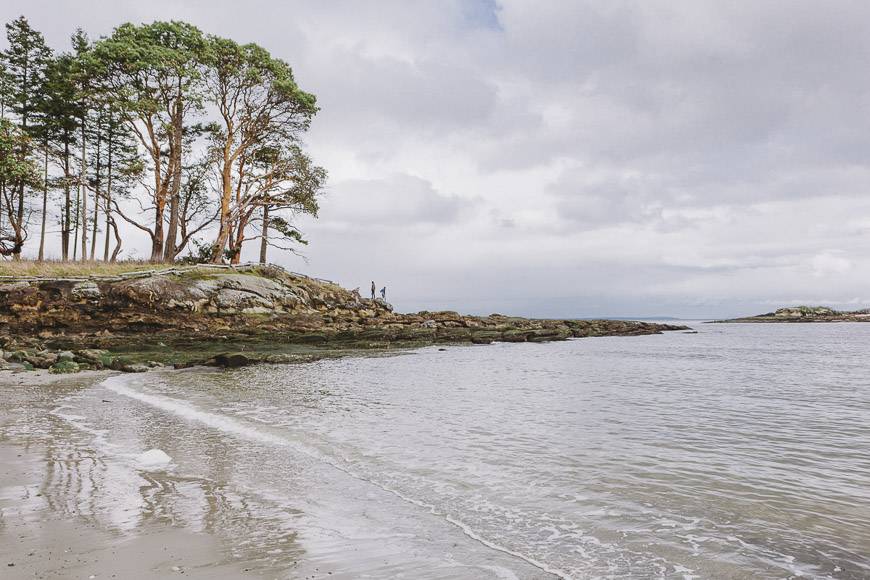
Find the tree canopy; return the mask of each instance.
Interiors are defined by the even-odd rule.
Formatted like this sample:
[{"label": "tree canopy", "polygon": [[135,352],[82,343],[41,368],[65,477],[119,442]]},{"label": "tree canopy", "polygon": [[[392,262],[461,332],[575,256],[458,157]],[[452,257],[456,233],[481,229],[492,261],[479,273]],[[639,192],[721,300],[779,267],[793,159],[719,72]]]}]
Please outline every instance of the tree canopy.
[{"label": "tree canopy", "polygon": [[70,50],[55,54],[22,16],[6,26],[8,46],[0,59],[0,115],[3,121],[3,161],[0,168],[0,240],[6,240],[10,255],[19,260],[27,241],[31,214],[41,217],[38,258],[42,259],[46,235],[60,233],[61,259],[97,260],[97,233],[104,232],[103,260],[116,260],[122,248],[121,221],[149,236],[150,261],[171,263],[186,249],[207,247],[209,260],[238,262],[245,242],[260,239],[260,259],[266,261],[266,246],[272,245],[291,251],[305,240],[293,223],[299,214],[317,215],[317,199],[325,184],[326,172],[305,153],[302,139],[318,110],[315,96],[299,88],[290,65],[256,44],[240,44],[230,39],[206,34],[189,23],[174,21],[119,25],[108,36],[91,41],[81,29],[72,34]]}]

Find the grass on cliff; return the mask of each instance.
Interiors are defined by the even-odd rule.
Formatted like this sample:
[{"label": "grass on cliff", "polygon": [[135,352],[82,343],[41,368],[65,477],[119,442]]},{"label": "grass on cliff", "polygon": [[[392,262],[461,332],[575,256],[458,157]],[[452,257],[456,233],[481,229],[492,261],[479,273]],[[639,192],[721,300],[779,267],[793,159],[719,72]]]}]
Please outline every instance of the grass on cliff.
[{"label": "grass on cliff", "polygon": [[164,265],[154,264],[144,261],[122,261],[114,263],[109,263],[97,261],[92,262],[30,261],[15,262],[11,261],[0,261],[0,276],[8,276],[23,277],[27,276],[38,277],[60,277],[109,276],[144,270],[156,270],[169,269],[176,266],[168,264]]},{"label": "grass on cliff", "polygon": [[[135,260],[122,261],[114,263],[108,263],[100,261],[86,262],[65,262],[53,260],[39,262],[31,260],[17,262],[0,259],[0,276],[51,278],[102,276],[115,276],[132,272],[149,271],[157,272],[167,270],[180,268],[184,269],[190,268],[191,264],[156,264],[145,261]],[[245,268],[244,273],[248,275],[273,278],[279,275],[283,270],[277,270],[270,265]],[[190,279],[208,279],[216,276],[221,270],[208,269],[204,268],[185,271],[182,275]]]}]

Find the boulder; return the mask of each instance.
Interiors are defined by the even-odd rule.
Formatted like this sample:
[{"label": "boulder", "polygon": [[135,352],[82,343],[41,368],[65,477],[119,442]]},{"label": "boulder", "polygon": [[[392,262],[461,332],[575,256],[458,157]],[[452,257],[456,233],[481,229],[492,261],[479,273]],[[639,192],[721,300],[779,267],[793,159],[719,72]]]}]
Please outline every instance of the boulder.
[{"label": "boulder", "polygon": [[240,312],[245,311],[255,311],[269,312],[274,304],[267,299],[255,294],[242,290],[223,288],[218,291],[216,295],[212,298],[212,302],[216,308],[220,311]]},{"label": "boulder", "polygon": [[501,337],[501,341],[506,342],[525,342],[529,335],[529,331],[520,329],[513,330],[507,330],[502,333]]},{"label": "boulder", "polygon": [[35,353],[31,353],[24,357],[24,361],[29,363],[36,368],[47,369],[58,362],[58,355],[48,351],[43,351]]},{"label": "boulder", "polygon": [[87,363],[96,366],[108,366],[111,362],[111,356],[108,351],[101,349],[83,349],[75,352],[75,361],[81,363]]},{"label": "boulder", "polygon": [[226,368],[237,368],[247,366],[260,361],[256,356],[244,353],[235,352],[237,353],[222,353],[213,357],[204,363],[207,366],[214,366]]},{"label": "boulder", "polygon": [[70,295],[73,300],[98,300],[102,295],[99,287],[94,281],[82,281],[74,284],[70,290]]},{"label": "boulder", "polygon": [[138,373],[147,372],[150,368],[147,364],[141,363],[126,363],[119,366],[121,367],[118,369],[126,373]]}]

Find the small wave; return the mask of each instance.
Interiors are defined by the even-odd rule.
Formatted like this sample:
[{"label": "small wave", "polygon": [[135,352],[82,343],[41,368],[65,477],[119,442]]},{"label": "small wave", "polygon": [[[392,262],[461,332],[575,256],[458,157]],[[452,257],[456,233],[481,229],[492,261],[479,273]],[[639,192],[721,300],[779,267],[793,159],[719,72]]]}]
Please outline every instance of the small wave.
[{"label": "small wave", "polygon": [[403,501],[424,509],[459,529],[466,536],[491,549],[517,558],[551,575],[565,579],[572,578],[569,573],[552,567],[529,556],[491,541],[460,520],[445,513],[433,505],[409,496],[397,490],[361,475],[338,463],[332,458],[308,446],[243,424],[237,420],[199,409],[192,404],[168,397],[145,392],[130,387],[127,383],[135,382],[137,377],[121,376],[108,377],[101,383],[103,387],[117,394],[128,397],[154,407],[177,415],[183,418],[253,441],[270,445],[287,447],[324,463],[355,479],[365,482],[397,497]]}]

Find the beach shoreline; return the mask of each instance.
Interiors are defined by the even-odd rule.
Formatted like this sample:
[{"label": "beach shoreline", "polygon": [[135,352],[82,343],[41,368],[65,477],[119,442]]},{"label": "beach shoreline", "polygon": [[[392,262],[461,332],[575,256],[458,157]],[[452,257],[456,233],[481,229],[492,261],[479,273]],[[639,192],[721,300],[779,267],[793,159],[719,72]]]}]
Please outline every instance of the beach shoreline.
[{"label": "beach shoreline", "polygon": [[[230,371],[198,367],[177,370],[168,368],[133,374],[105,370],[58,376],[45,370],[0,371],[0,395],[7,395],[0,405],[0,560],[3,578],[159,578],[176,577],[225,580],[248,577],[353,579],[369,569],[376,577],[407,564],[408,542],[432,546],[439,557],[426,563],[428,567],[481,578],[516,578],[543,579],[555,577],[520,557],[493,547],[425,509],[397,501],[409,513],[399,516],[391,509],[372,519],[358,503],[374,494],[398,501],[389,491],[362,484],[363,496],[350,499],[344,483],[334,482],[327,498],[321,490],[287,496],[264,511],[246,511],[245,504],[264,500],[216,480],[210,468],[199,471],[174,468],[194,459],[157,443],[173,455],[167,466],[140,466],[114,441],[118,433],[107,425],[104,431],[82,423],[65,402],[82,396],[113,413],[125,414],[129,401],[110,387],[116,379],[135,386],[175,379],[180,382],[202,374],[218,377]],[[197,439],[212,428],[190,419],[181,421],[172,428],[172,437]],[[440,540],[415,535],[421,520],[440,529]],[[247,545],[263,525],[275,526],[265,544]],[[229,456],[219,469],[249,471]],[[296,512],[299,504],[314,509],[314,513]],[[221,437],[221,430],[211,430],[212,437]],[[268,520],[277,514],[285,523]],[[339,481],[347,475],[336,471]]]},{"label": "beach shoreline", "polygon": [[[227,562],[217,538],[172,525],[151,523],[130,534],[107,528],[83,515],[79,516],[57,508],[45,493],[48,475],[54,468],[49,442],[43,441],[39,435],[11,437],[4,433],[0,437],[0,564],[3,577],[11,580],[29,578],[164,578],[176,575],[188,578],[232,579],[248,575],[243,562]],[[63,389],[94,386],[115,373],[111,371],[84,371],[76,375],[54,375],[42,370],[20,372],[0,371],[0,388]],[[16,409],[0,407],[0,426],[7,425]]]}]

